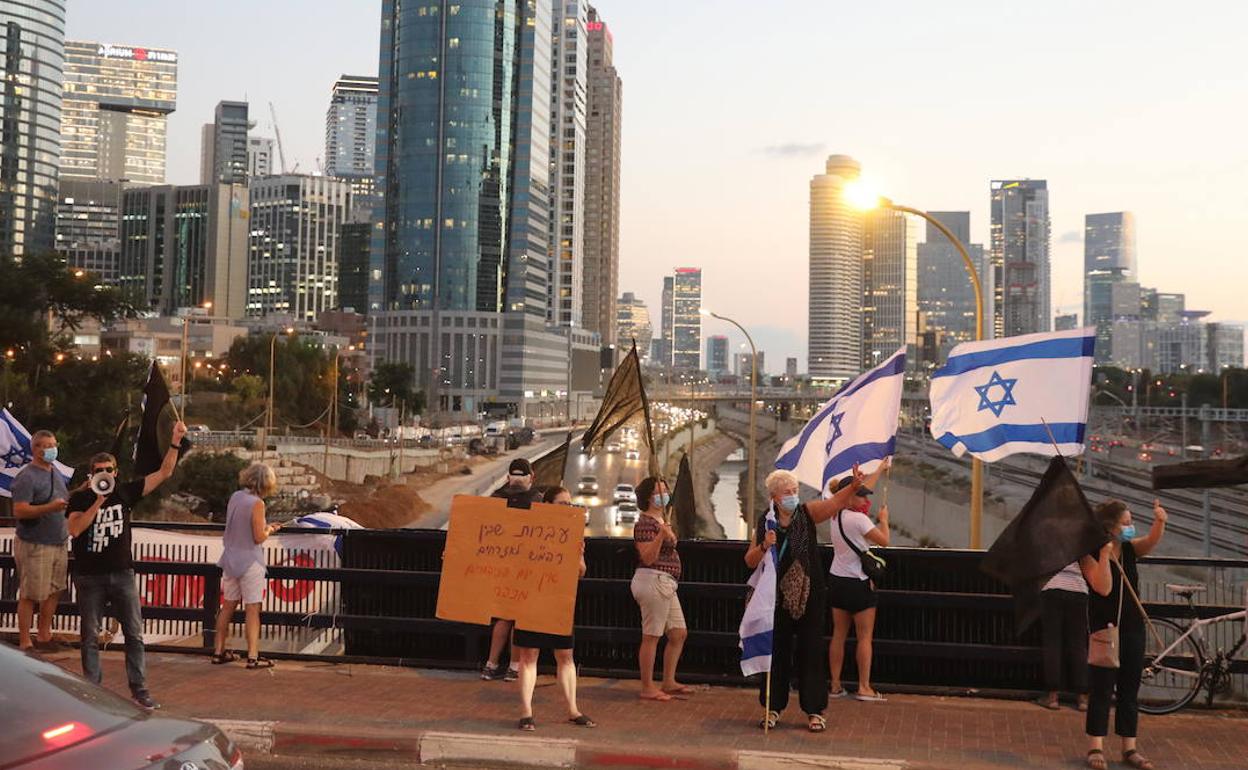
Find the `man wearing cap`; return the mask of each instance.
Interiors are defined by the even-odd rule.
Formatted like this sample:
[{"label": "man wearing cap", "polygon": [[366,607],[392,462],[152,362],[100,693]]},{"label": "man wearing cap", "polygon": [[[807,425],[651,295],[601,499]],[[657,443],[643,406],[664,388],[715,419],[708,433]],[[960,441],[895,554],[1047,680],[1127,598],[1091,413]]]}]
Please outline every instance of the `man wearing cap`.
[{"label": "man wearing cap", "polygon": [[[516,458],[509,464],[507,483],[495,491],[491,496],[507,499],[509,507],[528,508],[535,502],[541,502],[541,491],[532,489],[533,477],[532,467],[528,459]],[[481,675],[482,680],[494,680],[515,681],[518,677],[518,662],[513,656],[508,668],[504,671],[500,667],[499,662],[504,649],[510,645],[515,620],[503,619],[495,619],[493,624],[489,658],[482,668]]]}]

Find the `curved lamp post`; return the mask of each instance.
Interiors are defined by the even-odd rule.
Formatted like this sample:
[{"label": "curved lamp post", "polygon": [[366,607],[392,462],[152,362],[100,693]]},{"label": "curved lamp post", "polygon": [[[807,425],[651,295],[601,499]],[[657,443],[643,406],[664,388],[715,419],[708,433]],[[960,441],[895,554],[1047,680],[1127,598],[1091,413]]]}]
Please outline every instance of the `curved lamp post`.
[{"label": "curved lamp post", "polygon": [[749,445],[747,477],[748,493],[746,503],[747,522],[752,526],[755,520],[756,478],[756,455],[757,449],[756,426],[757,378],[757,350],[751,336],[745,328],[735,320],[715,313],[705,308],[699,308],[699,314],[733,324],[744,334],[751,348],[751,370],[750,374],[751,396],[749,408],[749,422],[748,437]]}]

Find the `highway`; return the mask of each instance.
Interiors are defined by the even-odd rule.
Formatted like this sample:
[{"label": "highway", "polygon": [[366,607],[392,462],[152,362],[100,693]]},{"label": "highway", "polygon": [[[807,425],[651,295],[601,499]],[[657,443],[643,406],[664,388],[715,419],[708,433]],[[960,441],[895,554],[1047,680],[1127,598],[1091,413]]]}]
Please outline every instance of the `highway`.
[{"label": "highway", "polygon": [[[623,445],[619,453],[611,453],[601,450],[591,457],[579,453],[579,438],[573,441],[565,468],[564,484],[573,494],[575,502],[588,508],[590,513],[586,536],[632,537],[632,522],[617,524],[614,518],[616,507],[613,502],[613,493],[617,484],[626,483],[635,486],[646,476],[648,451],[640,441],[637,446],[639,456],[636,460],[625,459]],[[597,478],[598,494],[578,494],[578,482],[587,475]]]}]

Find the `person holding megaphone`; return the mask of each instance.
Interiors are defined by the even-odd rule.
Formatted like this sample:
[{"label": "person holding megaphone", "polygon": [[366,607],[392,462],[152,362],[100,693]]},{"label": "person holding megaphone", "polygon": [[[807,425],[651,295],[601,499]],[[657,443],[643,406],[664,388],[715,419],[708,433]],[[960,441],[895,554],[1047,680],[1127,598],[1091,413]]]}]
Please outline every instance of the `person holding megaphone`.
[{"label": "person holding megaphone", "polygon": [[142,617],[134,570],[131,543],[131,519],[134,506],[172,476],[187,429],[180,420],[173,426],[170,444],[159,469],[145,477],[122,483],[117,480],[117,460],[109,453],[99,453],[90,459],[88,484],[71,495],[67,506],[68,530],[72,540],[74,581],[80,618],[81,659],[84,677],[98,684],[102,682],[98,634],[105,606],[111,604],[124,633],[126,673],[133,700],[147,710],[160,708],[147,689]]}]

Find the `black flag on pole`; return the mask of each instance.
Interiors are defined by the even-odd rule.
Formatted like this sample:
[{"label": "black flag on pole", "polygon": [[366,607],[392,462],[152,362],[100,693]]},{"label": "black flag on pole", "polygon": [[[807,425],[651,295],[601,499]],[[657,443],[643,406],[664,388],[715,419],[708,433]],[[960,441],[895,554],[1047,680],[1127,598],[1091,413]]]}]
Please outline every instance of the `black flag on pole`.
[{"label": "black flag on pole", "polygon": [[649,414],[649,406],[642,379],[638,353],[634,342],[632,348],[614,372],[606,390],[601,406],[593,422],[581,438],[582,447],[592,454],[596,449],[601,448],[612,434],[639,414],[643,417],[645,425],[645,437],[650,456],[650,475],[658,475],[658,468]]},{"label": "black flag on pole", "polygon": [[135,476],[145,476],[158,470],[169,447],[173,426],[177,420],[170,398],[170,394],[157,362],[152,361],[147,381],[143,389],[142,404],[142,415],[133,453]]},{"label": "black flag on pole", "polygon": [[1248,455],[1239,458],[1224,460],[1203,460],[1156,466],[1152,470],[1152,485],[1154,489],[1189,488],[1218,488],[1248,483]]},{"label": "black flag on pole", "polygon": [[681,458],[676,480],[672,493],[672,520],[675,524],[677,536],[682,539],[697,537],[697,514],[694,484],[689,454],[685,453]]},{"label": "black flag on pole", "polygon": [[1040,592],[1050,578],[1069,564],[1095,551],[1107,541],[1107,534],[1096,519],[1082,489],[1061,456],[1053,458],[1028,502],[992,545],[981,563],[981,570],[1009,585],[1015,600],[1016,631],[1021,634],[1040,616]]},{"label": "black flag on pole", "polygon": [[547,489],[562,486],[568,453],[572,435],[570,430],[565,440],[560,446],[539,458],[532,463],[533,478],[532,485],[533,489]]}]

